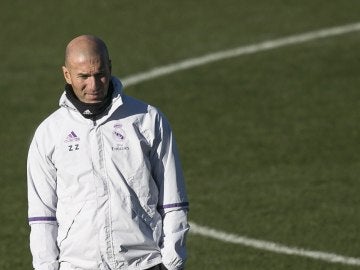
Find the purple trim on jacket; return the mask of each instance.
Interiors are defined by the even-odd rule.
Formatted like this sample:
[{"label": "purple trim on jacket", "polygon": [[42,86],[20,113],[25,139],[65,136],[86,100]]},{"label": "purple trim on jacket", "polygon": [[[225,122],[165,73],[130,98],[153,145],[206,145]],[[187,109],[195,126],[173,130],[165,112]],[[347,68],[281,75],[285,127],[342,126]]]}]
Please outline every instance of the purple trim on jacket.
[{"label": "purple trim on jacket", "polygon": [[181,203],[177,203],[162,205],[158,206],[158,209],[165,209],[169,208],[182,207],[187,208],[189,207],[189,203],[187,202],[183,202]]},{"label": "purple trim on jacket", "polygon": [[29,222],[40,221],[56,221],[56,217],[48,216],[45,216],[41,217],[29,217],[28,220]]}]

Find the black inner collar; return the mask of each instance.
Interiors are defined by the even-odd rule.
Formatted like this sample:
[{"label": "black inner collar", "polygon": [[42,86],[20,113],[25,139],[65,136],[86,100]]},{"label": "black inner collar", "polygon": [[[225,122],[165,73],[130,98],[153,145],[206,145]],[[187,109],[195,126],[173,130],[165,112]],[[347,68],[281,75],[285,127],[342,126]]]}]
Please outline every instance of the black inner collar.
[{"label": "black inner collar", "polygon": [[87,103],[80,101],[76,95],[75,94],[71,85],[70,84],[66,84],[65,86],[65,90],[66,96],[75,107],[85,118],[94,120],[96,119],[105,112],[105,111],[109,106],[111,104],[112,96],[114,89],[112,82],[110,82],[108,91],[107,95],[103,101],[96,103]]}]

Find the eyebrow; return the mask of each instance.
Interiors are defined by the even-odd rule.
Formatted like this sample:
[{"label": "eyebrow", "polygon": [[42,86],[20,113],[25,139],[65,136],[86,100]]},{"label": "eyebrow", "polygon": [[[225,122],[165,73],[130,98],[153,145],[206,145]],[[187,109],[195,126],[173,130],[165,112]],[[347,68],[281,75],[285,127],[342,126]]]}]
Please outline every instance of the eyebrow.
[{"label": "eyebrow", "polygon": [[[79,74],[78,72],[76,76],[79,77],[88,77],[92,75],[90,73],[86,73],[80,72]],[[105,70],[99,70],[99,71],[93,74],[93,75],[97,75],[105,73]]]}]

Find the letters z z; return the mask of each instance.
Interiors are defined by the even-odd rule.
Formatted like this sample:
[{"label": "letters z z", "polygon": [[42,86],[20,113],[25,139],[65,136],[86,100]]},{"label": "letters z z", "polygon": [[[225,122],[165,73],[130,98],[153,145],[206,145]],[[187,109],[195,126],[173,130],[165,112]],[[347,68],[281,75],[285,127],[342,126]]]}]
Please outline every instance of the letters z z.
[{"label": "letters z z", "polygon": [[68,145],[68,151],[74,151],[79,150],[79,144],[76,144],[72,145]]}]

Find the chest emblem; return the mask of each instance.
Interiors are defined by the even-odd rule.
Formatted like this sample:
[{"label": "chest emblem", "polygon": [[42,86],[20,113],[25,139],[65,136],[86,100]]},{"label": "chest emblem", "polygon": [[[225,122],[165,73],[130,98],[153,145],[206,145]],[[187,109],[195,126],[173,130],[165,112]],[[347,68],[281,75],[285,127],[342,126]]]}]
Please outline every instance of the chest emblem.
[{"label": "chest emblem", "polygon": [[79,150],[79,143],[76,143],[80,141],[80,139],[73,130],[67,136],[64,141],[66,144],[67,142],[68,151],[70,151],[70,152]]},{"label": "chest emblem", "polygon": [[116,143],[112,146],[112,150],[114,151],[118,151],[129,150],[129,146],[127,145],[126,138],[126,134],[120,123],[116,124],[112,127],[114,128],[112,134],[114,139]]},{"label": "chest emblem", "polygon": [[122,125],[120,124],[116,124],[115,123],[114,128],[112,135],[113,133],[113,137],[116,141],[120,142],[123,142],[125,140],[126,136],[125,132],[122,128]]},{"label": "chest emblem", "polygon": [[68,143],[71,142],[75,142],[80,141],[80,138],[76,135],[74,131],[71,131],[66,138],[64,142]]}]

